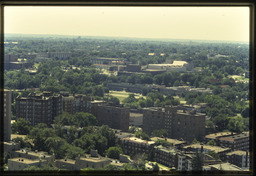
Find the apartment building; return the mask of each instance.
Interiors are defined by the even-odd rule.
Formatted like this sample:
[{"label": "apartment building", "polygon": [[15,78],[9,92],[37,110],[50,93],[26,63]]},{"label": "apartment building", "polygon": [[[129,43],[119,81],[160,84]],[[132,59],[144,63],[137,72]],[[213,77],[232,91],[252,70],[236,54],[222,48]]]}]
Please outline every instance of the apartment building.
[{"label": "apartment building", "polygon": [[65,94],[61,94],[63,95],[63,111],[67,112],[71,114],[75,114],[77,112],[89,112],[91,111],[90,102],[94,100],[93,97],[86,95],[77,94],[79,95],[72,94],[74,95]]},{"label": "apartment building", "polygon": [[154,154],[155,160],[155,161],[166,166],[171,168],[173,167],[177,168],[177,160],[178,162],[177,155],[177,150],[174,148],[167,148],[160,145],[161,146],[155,146],[154,149],[155,156]]},{"label": "apartment building", "polygon": [[231,148],[233,150],[238,150],[249,151],[249,132],[244,132],[242,133],[233,135],[219,138],[219,145],[225,147]]},{"label": "apartment building", "polygon": [[3,111],[4,119],[4,141],[8,141],[7,142],[11,140],[11,98],[12,92],[10,90],[4,89],[4,105],[3,109],[4,113]]},{"label": "apartment building", "polygon": [[111,128],[118,129],[120,129],[125,132],[128,131],[129,127],[129,108],[119,107],[104,105],[100,105],[97,107],[97,111],[96,115],[95,115],[99,123],[99,125],[107,125]]},{"label": "apartment building", "polygon": [[193,139],[202,140],[205,134],[205,114],[199,113],[195,111],[191,111],[179,110],[178,107],[172,107],[158,108],[152,107],[154,108],[147,108],[143,109],[143,129],[146,133],[150,134],[155,130],[164,129],[168,132],[168,137],[175,139],[183,140],[188,141],[192,141]]},{"label": "apartment building", "polygon": [[22,118],[28,121],[30,121],[31,125],[35,125],[39,123],[47,123],[45,124],[50,125],[52,124],[55,117],[61,114],[63,109],[62,104],[62,96],[60,95],[53,95],[53,94],[49,92],[45,92],[41,94],[31,93],[26,97],[17,96],[16,100],[16,117],[18,118]]},{"label": "apartment building", "polygon": [[237,166],[241,168],[249,168],[250,166],[250,159],[249,152],[238,150],[234,151],[233,151],[226,154],[226,161]]},{"label": "apartment building", "polygon": [[152,151],[155,143],[156,142],[152,141],[142,140],[142,139],[134,137],[129,137],[121,139],[121,145],[124,150],[124,153],[129,155],[135,153],[133,154],[140,153],[150,153],[151,149]]}]

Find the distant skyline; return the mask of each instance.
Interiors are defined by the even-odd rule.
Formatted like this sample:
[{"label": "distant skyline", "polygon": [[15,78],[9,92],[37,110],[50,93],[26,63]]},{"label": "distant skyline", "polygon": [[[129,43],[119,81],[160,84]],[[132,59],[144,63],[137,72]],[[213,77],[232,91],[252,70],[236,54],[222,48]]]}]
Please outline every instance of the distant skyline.
[{"label": "distant skyline", "polygon": [[210,40],[233,41],[249,42],[249,7],[120,7],[45,7],[19,6],[21,7],[5,7],[4,26],[5,33],[26,34],[55,34],[62,35],[85,36],[127,37],[132,38],[150,38],[155,39],[159,38],[168,39]]}]

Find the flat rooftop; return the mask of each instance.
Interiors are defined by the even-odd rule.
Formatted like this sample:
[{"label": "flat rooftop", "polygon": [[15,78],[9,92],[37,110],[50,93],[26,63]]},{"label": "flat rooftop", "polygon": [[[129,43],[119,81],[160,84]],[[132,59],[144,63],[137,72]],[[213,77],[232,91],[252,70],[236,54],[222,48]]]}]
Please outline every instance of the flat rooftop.
[{"label": "flat rooftop", "polygon": [[[12,158],[7,160],[10,161],[22,163],[28,164],[39,163],[40,162],[39,158],[38,160],[33,160],[25,158],[24,158],[18,157],[20,158]],[[46,160],[41,160],[44,161]]]},{"label": "flat rooftop", "polygon": [[216,146],[207,145],[203,145],[196,143],[198,144],[187,145],[189,146],[184,146],[185,149],[189,148],[200,149],[201,149],[201,146],[203,146],[203,149],[212,150],[210,151],[215,151],[217,153],[229,150],[232,150],[229,148],[224,148]]},{"label": "flat rooftop", "polygon": [[236,150],[237,151],[233,151],[226,154],[227,155],[238,155],[243,156],[241,155],[246,155],[246,151]]},{"label": "flat rooftop", "polygon": [[58,162],[59,162],[71,164],[75,164],[75,160],[69,159],[59,159],[55,161]]},{"label": "flat rooftop", "polygon": [[[205,136],[205,138],[214,139],[225,136],[228,136],[232,134],[231,132],[220,132],[218,133],[213,133]],[[237,133],[232,133],[235,134]]]},{"label": "flat rooftop", "polygon": [[175,145],[183,144],[187,142],[183,141],[182,141],[175,139],[167,138],[154,137],[149,139],[151,139],[151,140],[156,142],[158,140],[165,140],[166,139],[166,141]]},{"label": "flat rooftop", "polygon": [[141,138],[131,137],[126,137],[128,138],[124,138],[124,140],[128,140],[136,143],[142,143],[149,144],[150,145],[156,143],[154,141],[150,141],[139,139]]}]

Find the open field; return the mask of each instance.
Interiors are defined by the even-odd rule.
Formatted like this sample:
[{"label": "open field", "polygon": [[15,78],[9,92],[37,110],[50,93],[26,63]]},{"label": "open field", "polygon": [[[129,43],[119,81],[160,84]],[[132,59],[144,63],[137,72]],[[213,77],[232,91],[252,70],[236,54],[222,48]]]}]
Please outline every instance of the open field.
[{"label": "open field", "polygon": [[128,92],[124,91],[109,91],[109,95],[112,96],[113,96],[119,99],[121,104],[122,102],[123,104],[123,100],[129,96],[131,94],[135,94],[135,98],[139,98],[142,97],[146,98],[147,97],[140,95],[142,94]]},{"label": "open field", "polygon": [[243,82],[248,83],[249,82],[249,78],[245,78],[245,76],[235,75],[229,75],[228,77],[232,78],[237,82]]}]

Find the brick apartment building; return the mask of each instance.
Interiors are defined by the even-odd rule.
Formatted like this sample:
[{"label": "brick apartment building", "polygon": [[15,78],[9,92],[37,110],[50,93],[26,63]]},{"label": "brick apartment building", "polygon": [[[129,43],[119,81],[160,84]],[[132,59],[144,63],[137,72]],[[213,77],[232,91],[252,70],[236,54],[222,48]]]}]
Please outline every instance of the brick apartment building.
[{"label": "brick apartment building", "polygon": [[202,140],[205,134],[205,114],[198,113],[194,111],[192,111],[178,110],[178,107],[166,107],[164,108],[147,108],[143,109],[143,129],[146,133],[150,134],[155,130],[163,129],[167,130],[168,134],[168,137],[175,139],[181,139],[187,141],[191,141],[195,138],[198,140]]},{"label": "brick apartment building", "polygon": [[4,112],[3,111],[4,119],[4,141],[10,141],[11,137],[11,98],[12,92],[6,89],[4,89],[4,94],[3,92],[4,98],[4,105],[3,110]]},{"label": "brick apartment building", "polygon": [[119,107],[112,106],[106,105],[98,105],[96,109],[94,109],[94,112],[97,119],[99,123],[99,125],[107,125],[111,128],[118,129],[120,129],[125,132],[126,131],[128,131],[129,127],[129,108]]},{"label": "brick apartment building", "polygon": [[71,114],[75,114],[77,112],[89,112],[91,111],[90,106],[90,102],[93,101],[93,97],[86,95],[76,95],[62,94],[63,96],[63,111],[67,112]]},{"label": "brick apartment building", "polygon": [[63,109],[62,104],[62,96],[60,95],[53,95],[53,94],[49,92],[45,92],[41,94],[30,93],[27,97],[23,97],[19,96],[16,99],[16,117],[18,118],[22,118],[26,120],[31,122],[31,125],[35,125],[39,123],[45,123],[48,125],[52,124],[55,117],[61,114]]}]

